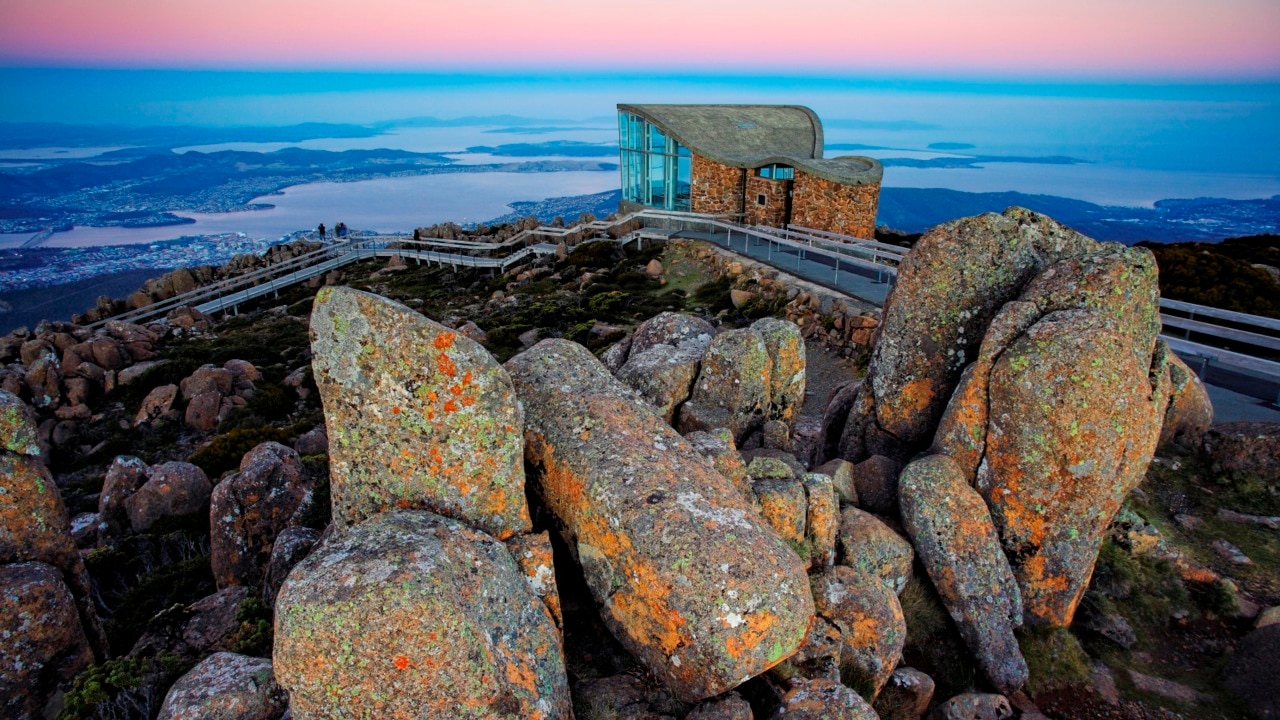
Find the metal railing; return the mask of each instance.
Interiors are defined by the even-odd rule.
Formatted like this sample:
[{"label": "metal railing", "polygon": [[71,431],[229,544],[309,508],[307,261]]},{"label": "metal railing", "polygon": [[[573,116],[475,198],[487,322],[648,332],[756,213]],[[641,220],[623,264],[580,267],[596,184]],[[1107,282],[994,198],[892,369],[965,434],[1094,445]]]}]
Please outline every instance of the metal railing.
[{"label": "metal railing", "polygon": [[[142,322],[187,305],[206,313],[218,312],[270,294],[360,260],[392,256],[457,267],[487,268],[503,272],[531,257],[555,253],[557,245],[544,240],[589,239],[638,222],[640,226],[615,241],[623,243],[664,240],[675,235],[701,235],[733,251],[878,305],[896,281],[898,263],[909,252],[907,248],[796,225],[780,228],[736,223],[733,216],[644,209],[610,220],[601,220],[563,228],[544,226],[524,230],[500,243],[386,235],[352,238],[98,322],[92,328],[110,321]],[[1280,381],[1280,363],[1270,358],[1280,355],[1280,320],[1166,299],[1161,300],[1162,339],[1187,360],[1199,364],[1202,375],[1212,366],[1222,366]]]}]

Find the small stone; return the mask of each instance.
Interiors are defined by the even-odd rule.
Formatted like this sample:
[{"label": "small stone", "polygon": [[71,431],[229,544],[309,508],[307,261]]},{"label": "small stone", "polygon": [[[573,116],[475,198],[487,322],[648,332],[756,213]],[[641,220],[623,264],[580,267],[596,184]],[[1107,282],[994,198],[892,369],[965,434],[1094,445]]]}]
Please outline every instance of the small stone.
[{"label": "small stone", "polygon": [[929,675],[909,667],[901,667],[894,670],[889,679],[875,700],[874,709],[881,720],[918,720],[923,717],[934,694],[935,682]]},{"label": "small stone", "polygon": [[1237,547],[1225,539],[1220,538],[1215,540],[1211,543],[1211,547],[1218,556],[1234,565],[1241,566],[1254,564],[1252,560]]},{"label": "small stone", "polygon": [[1213,702],[1213,698],[1192,688],[1177,682],[1145,674],[1129,668],[1128,673],[1135,687],[1140,691],[1175,701],[1192,705],[1203,702]]},{"label": "small stone", "polygon": [[809,680],[797,679],[791,681],[790,689],[784,696],[781,704],[772,716],[772,720],[877,720],[876,713],[864,699],[851,689],[841,684],[822,679]]},{"label": "small stone", "polygon": [[951,698],[936,707],[933,716],[936,720],[1008,720],[1013,717],[1014,713],[1008,699],[1002,695],[977,693],[965,693]]}]

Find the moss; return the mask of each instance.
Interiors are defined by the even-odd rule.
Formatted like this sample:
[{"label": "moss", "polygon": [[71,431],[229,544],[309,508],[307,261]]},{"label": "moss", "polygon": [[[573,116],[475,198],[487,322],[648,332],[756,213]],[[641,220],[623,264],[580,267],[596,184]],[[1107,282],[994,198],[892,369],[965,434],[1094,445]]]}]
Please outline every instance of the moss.
[{"label": "moss", "polygon": [[200,467],[212,479],[216,479],[225,472],[238,467],[242,458],[247,452],[263,442],[274,441],[287,444],[294,435],[292,429],[269,427],[238,428],[214,438],[209,444],[191,454],[187,461]]},{"label": "moss", "polygon": [[1016,633],[1020,648],[1029,670],[1027,689],[1034,694],[1061,688],[1086,685],[1089,681],[1091,660],[1074,635],[1067,628],[1038,628],[1022,627]]},{"label": "moss", "polygon": [[[1164,628],[1173,611],[1190,606],[1190,595],[1170,563],[1147,556],[1135,556],[1107,538],[1101,546],[1092,581],[1083,601],[1103,607],[1115,607],[1134,628],[1141,642],[1151,632]],[[1109,605],[1104,604],[1110,600],[1123,600]]]},{"label": "moss", "polygon": [[732,284],[731,280],[728,276],[702,284],[693,291],[691,299],[694,307],[702,308],[711,313],[727,310],[733,307],[730,295]]},{"label": "moss", "polygon": [[237,609],[235,618],[238,625],[227,637],[224,642],[227,651],[249,656],[270,658],[273,640],[272,609],[258,597],[249,597],[242,601]]}]

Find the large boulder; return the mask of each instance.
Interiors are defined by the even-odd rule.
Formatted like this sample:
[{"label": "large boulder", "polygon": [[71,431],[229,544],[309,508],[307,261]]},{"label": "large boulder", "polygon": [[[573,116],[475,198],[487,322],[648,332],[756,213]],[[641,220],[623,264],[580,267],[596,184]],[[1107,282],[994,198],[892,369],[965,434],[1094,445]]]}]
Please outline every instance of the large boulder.
[{"label": "large boulder", "polygon": [[29,407],[15,395],[0,389],[0,451],[22,455],[37,456],[41,455],[34,415]]},{"label": "large boulder", "polygon": [[203,720],[278,720],[288,707],[288,695],[275,681],[270,660],[220,651],[207,657],[176,681],[167,694],[158,715],[158,720],[184,720],[196,718]]},{"label": "large boulder", "polygon": [[774,720],[878,720],[875,711],[859,694],[845,685],[825,679],[795,679],[790,682],[790,688],[783,697],[780,705],[770,717]]},{"label": "large boulder", "polygon": [[641,323],[632,337],[628,349],[629,357],[646,351],[658,345],[665,345],[681,349],[700,356],[706,349],[716,334],[715,328],[705,320],[695,316],[681,313],[663,312]]},{"label": "large boulder", "polygon": [[262,597],[267,604],[273,606],[280,588],[294,566],[308,555],[320,539],[322,533],[312,528],[294,526],[282,530],[277,536],[272,546],[270,555],[263,578]]},{"label": "large boulder", "polygon": [[295,450],[275,442],[268,442],[257,446],[243,456],[238,472],[222,480],[213,491],[210,502],[210,547],[212,571],[219,588],[235,585],[257,586],[261,584],[277,537],[286,527],[298,522],[300,512],[309,505],[311,488],[302,461]]},{"label": "large boulder", "polygon": [[845,566],[834,566],[813,577],[811,583],[817,612],[841,630],[840,664],[842,681],[857,690],[865,697],[874,700],[887,681],[900,660],[907,633],[903,612],[895,592],[866,574]]},{"label": "large boulder", "polygon": [[537,472],[535,487],[566,533],[607,626],[629,651],[680,698],[691,703],[723,692],[785,659],[800,645],[814,612],[803,561],[765,525],[730,482],[645,404],[635,399],[585,348],[565,340],[547,340],[506,363],[526,412],[526,456]]},{"label": "large boulder", "polygon": [[532,529],[524,491],[522,415],[506,373],[479,344],[397,303],[365,292],[340,287],[322,289],[316,297],[311,322],[313,365],[324,408],[330,447],[330,471],[334,521],[345,527],[389,508],[422,508],[461,519],[501,539]]},{"label": "large boulder", "polygon": [[647,401],[655,407],[666,422],[672,423],[677,407],[686,401],[699,371],[701,354],[664,344],[658,344],[638,353],[633,352],[616,374],[619,380],[636,390]]},{"label": "large boulder", "polygon": [[455,520],[422,511],[390,511],[375,515],[328,541],[293,570],[277,599],[274,659],[277,681],[290,692],[293,716],[299,720],[342,717],[570,718],[571,704],[558,632],[547,610],[532,590],[506,548],[498,541]]},{"label": "large boulder", "polygon": [[159,520],[166,517],[177,517],[195,514],[207,508],[212,490],[212,486],[205,472],[196,465],[183,462],[168,462],[150,467],[147,481],[123,501],[132,529],[136,532],[146,532]]},{"label": "large boulder", "polygon": [[77,673],[94,662],[94,655],[78,616],[76,602],[56,568],[41,562],[20,562],[0,566],[0,661],[0,715],[23,720],[41,718],[46,703],[60,687],[65,689]]},{"label": "large boulder", "polygon": [[878,517],[852,506],[842,509],[837,535],[838,562],[859,571],[866,576],[876,579],[896,594],[901,593],[911,576],[915,554],[910,543]]},{"label": "large boulder", "polygon": [[150,469],[146,462],[135,456],[122,455],[116,457],[108,468],[98,499],[98,515],[99,519],[98,536],[100,543],[105,544],[113,537],[126,532],[131,527],[124,501],[147,482]]},{"label": "large boulder", "polygon": [[762,425],[769,406],[772,362],[762,336],[755,330],[748,328],[723,331],[714,338],[703,355],[700,371],[689,399],[680,409],[676,424],[682,433],[724,427],[732,431],[737,442],[741,443],[749,433]]},{"label": "large boulder", "polygon": [[880,332],[862,388],[871,412],[851,412],[841,442],[841,455],[855,461],[877,452],[904,461],[928,443],[965,366],[970,362],[985,331],[1003,304],[1014,299],[1038,272],[1061,259],[1081,255],[1096,247],[1095,242],[1044,216],[1018,207],[999,214],[990,213],[943,223],[926,233],[899,265],[896,284],[886,299]]},{"label": "large boulder", "polygon": [[1019,588],[1001,548],[990,515],[979,493],[965,482],[958,466],[947,455],[931,455],[915,460],[904,469],[900,479],[900,499],[903,522],[918,555],[960,633],[992,685],[1008,694],[1024,685],[1029,673],[1013,631],[1023,622]]}]

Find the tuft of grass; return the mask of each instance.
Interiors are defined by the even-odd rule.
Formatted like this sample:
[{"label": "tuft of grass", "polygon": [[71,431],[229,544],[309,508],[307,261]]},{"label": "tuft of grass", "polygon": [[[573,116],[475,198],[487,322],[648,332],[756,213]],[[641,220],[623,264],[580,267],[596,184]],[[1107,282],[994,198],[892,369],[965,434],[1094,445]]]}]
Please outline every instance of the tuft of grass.
[{"label": "tuft of grass", "polygon": [[1029,671],[1027,688],[1033,695],[1052,690],[1075,686],[1083,686],[1089,682],[1091,661],[1081,644],[1067,628],[1041,628],[1023,627],[1016,631],[1018,642]]},{"label": "tuft of grass", "polygon": [[214,438],[210,443],[193,453],[186,461],[200,467],[214,481],[226,471],[237,468],[245,454],[263,442],[274,441],[286,444],[295,436],[291,429],[271,427],[258,427],[256,428],[238,428]]}]

